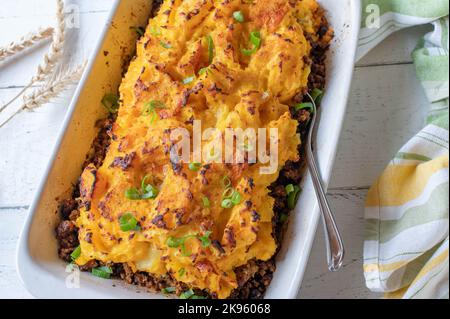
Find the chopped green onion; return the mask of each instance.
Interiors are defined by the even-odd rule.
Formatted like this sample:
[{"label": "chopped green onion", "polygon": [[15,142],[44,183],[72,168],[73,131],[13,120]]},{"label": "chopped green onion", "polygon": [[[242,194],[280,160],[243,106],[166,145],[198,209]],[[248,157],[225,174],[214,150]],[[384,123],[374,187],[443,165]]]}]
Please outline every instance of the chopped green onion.
[{"label": "chopped green onion", "polygon": [[231,199],[224,199],[221,204],[221,207],[227,209],[231,208],[233,207],[233,203]]},{"label": "chopped green onion", "polygon": [[179,268],[178,274],[180,277],[184,276],[185,272],[185,268],[181,268],[180,270]]},{"label": "chopped green onion", "polygon": [[153,186],[149,184],[150,185],[146,185],[142,192],[143,193],[141,197],[143,200],[150,199],[155,199],[157,196],[159,192],[158,189]]},{"label": "chopped green onion", "polygon": [[222,197],[224,199],[231,199],[231,198],[233,195],[235,191],[233,188],[229,187],[223,192]]},{"label": "chopped green onion", "polygon": [[189,299],[195,295],[194,291],[192,289],[188,289],[190,290],[184,292],[180,294],[180,298],[183,299]]},{"label": "chopped green onion", "polygon": [[294,108],[297,113],[300,110],[305,109],[309,109],[311,112],[314,111],[314,107],[312,103],[310,102],[304,102],[306,103],[302,103],[295,105],[295,107]]},{"label": "chopped green onion", "polygon": [[125,232],[132,231],[136,231],[140,229],[137,219],[130,213],[126,213],[119,218],[119,222],[121,230]]},{"label": "chopped green onion", "polygon": [[205,68],[201,68],[198,73],[198,75],[202,75],[206,73],[210,73],[212,71],[207,67],[203,67]]},{"label": "chopped green onion", "polygon": [[287,200],[288,202],[288,208],[292,210],[293,209],[294,209],[297,202],[298,201],[298,197],[301,191],[301,188],[295,184],[294,189],[290,194],[289,192]]},{"label": "chopped green onion", "polygon": [[151,184],[147,184],[147,180],[149,176],[147,175],[142,179],[141,184],[141,189],[139,190],[136,188],[131,188],[126,190],[125,193],[125,197],[130,200],[141,200],[154,199],[158,196],[159,190]]},{"label": "chopped green onion", "polygon": [[311,92],[311,96],[313,100],[316,104],[320,104],[321,101],[324,94],[325,93],[321,90],[317,88],[316,88]]},{"label": "chopped green onion", "polygon": [[287,195],[288,195],[293,192],[294,192],[295,189],[293,184],[290,184],[285,187],[285,188]]},{"label": "chopped green onion", "polygon": [[204,296],[194,295],[189,299],[206,299],[208,298]]},{"label": "chopped green onion", "polygon": [[117,95],[110,93],[108,93],[103,97],[101,102],[104,107],[112,114],[114,114],[118,112],[119,106],[119,98]]},{"label": "chopped green onion", "polygon": [[130,188],[132,189],[127,189],[125,192],[125,197],[130,200],[138,200],[142,199],[141,196],[140,191],[135,188]]},{"label": "chopped green onion", "polygon": [[207,35],[206,38],[208,49],[208,53],[209,63],[211,64],[213,60],[214,56],[214,49],[215,49],[213,40],[211,36],[209,35]]},{"label": "chopped green onion", "polygon": [[102,267],[100,267],[92,269],[91,274],[97,277],[99,277],[105,279],[110,279],[110,277],[113,272],[111,268],[112,267],[104,266]]},{"label": "chopped green onion", "polygon": [[210,208],[210,201],[208,197],[204,196],[202,199],[204,207],[208,208],[209,206]]},{"label": "chopped green onion", "polygon": [[164,288],[160,291],[164,294],[170,294],[175,292],[176,290],[176,288],[174,287],[167,287],[165,288]]},{"label": "chopped green onion", "polygon": [[193,76],[183,79],[183,84],[186,84],[184,85],[192,83],[195,79],[195,76]]},{"label": "chopped green onion", "polygon": [[150,29],[150,33],[155,36],[157,36],[161,35],[161,29],[159,27],[151,26]]},{"label": "chopped green onion", "polygon": [[243,23],[245,20],[243,13],[240,11],[235,11],[233,14],[234,19],[238,22],[241,23]]},{"label": "chopped green onion", "polygon": [[137,34],[141,37],[145,35],[145,29],[142,27],[137,27],[133,26],[129,28],[133,30],[137,33]]},{"label": "chopped green onion", "polygon": [[199,236],[198,238],[201,242],[203,247],[205,248],[210,246],[211,245],[211,241],[210,238],[209,238],[212,233],[211,231],[206,231],[204,236]]},{"label": "chopped green onion", "polygon": [[231,200],[234,205],[236,205],[240,204],[242,198],[241,194],[237,191],[234,191],[233,196],[232,194]]},{"label": "chopped green onion", "polygon": [[181,246],[184,243],[185,239],[186,238],[183,238],[169,237],[167,241],[167,245],[171,248],[177,248]]},{"label": "chopped green onion", "polygon": [[201,241],[203,247],[208,247],[211,243],[211,239],[210,241],[209,237],[212,233],[211,231],[207,231],[204,236],[199,236],[198,234],[192,235],[187,235],[183,237],[177,238],[172,236],[168,238],[167,242],[166,243],[168,247],[173,248],[181,248],[182,255],[186,257],[190,256],[190,254],[186,249],[185,243],[187,239],[196,238]]},{"label": "chopped green onion", "polygon": [[250,42],[252,43],[253,47],[252,49],[242,49],[243,54],[249,56],[253,54],[260,48],[261,44],[261,36],[260,32],[255,31],[250,33]]},{"label": "chopped green onion", "polygon": [[202,166],[201,163],[190,163],[189,166],[189,170],[194,171],[198,171],[201,167]]},{"label": "chopped green onion", "polygon": [[172,47],[173,46],[169,43],[162,41],[160,41],[160,45],[164,48],[167,49],[171,49]]},{"label": "chopped green onion", "polygon": [[157,100],[153,100],[145,104],[145,108],[143,112],[144,115],[150,115],[151,117],[151,123],[153,123],[157,116],[156,109],[162,109],[166,108],[166,105],[162,102]]},{"label": "chopped green onion", "polygon": [[285,223],[288,219],[289,216],[286,214],[282,214],[280,217],[280,221],[281,223]]},{"label": "chopped green onion", "polygon": [[71,253],[70,257],[71,256],[72,261],[74,261],[80,257],[81,253],[81,246],[79,246]]},{"label": "chopped green onion", "polygon": [[222,179],[222,183],[223,187],[227,188],[231,187],[232,182],[231,181],[229,177],[228,176],[224,176]]}]

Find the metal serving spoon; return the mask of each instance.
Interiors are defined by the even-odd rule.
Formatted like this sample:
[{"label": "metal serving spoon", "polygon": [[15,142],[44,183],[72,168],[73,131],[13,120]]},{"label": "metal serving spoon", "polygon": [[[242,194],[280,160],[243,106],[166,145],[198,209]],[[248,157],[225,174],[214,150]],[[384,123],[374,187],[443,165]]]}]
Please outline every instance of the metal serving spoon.
[{"label": "metal serving spoon", "polygon": [[322,179],[312,147],[312,141],[317,118],[317,107],[315,102],[311,95],[307,94],[312,102],[313,109],[311,123],[306,148],[307,161],[321,212],[325,230],[325,236],[327,253],[328,269],[333,272],[338,271],[341,267],[343,263],[344,253],[344,247],[342,239],[338,229],[332,212],[329,205],[323,185]]}]

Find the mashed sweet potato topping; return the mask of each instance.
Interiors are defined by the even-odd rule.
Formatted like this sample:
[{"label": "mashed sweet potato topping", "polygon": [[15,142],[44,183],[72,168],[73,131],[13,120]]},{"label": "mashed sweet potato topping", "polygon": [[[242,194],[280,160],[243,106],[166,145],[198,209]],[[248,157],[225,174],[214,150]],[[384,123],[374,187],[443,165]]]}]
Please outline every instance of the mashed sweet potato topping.
[{"label": "mashed sweet potato topping", "polygon": [[[126,263],[135,271],[142,271],[162,276],[168,274],[192,288],[204,289],[219,298],[226,298],[238,285],[234,270],[253,259],[268,260],[274,255],[277,247],[272,233],[273,201],[267,188],[277,179],[280,170],[288,160],[297,161],[300,139],[296,132],[298,123],[291,118],[289,105],[295,95],[306,90],[310,68],[308,61],[311,48],[305,34],[316,35],[322,12],[315,0],[220,0],[165,0],[157,16],[151,19],[144,35],[138,43],[136,58],[132,61],[120,87],[120,106],[117,119],[110,133],[112,141],[102,166],[97,168],[91,164],[84,171],[81,178],[81,200],[83,204],[78,221],[81,255],[76,261],[80,266],[93,259],[108,263]],[[203,128],[278,128],[278,168],[274,174],[261,175],[259,169],[262,164],[171,163],[170,150],[174,142],[170,137],[172,129],[183,128],[192,131],[194,120],[200,120]],[[222,205],[226,190],[234,196],[232,205]]]}]

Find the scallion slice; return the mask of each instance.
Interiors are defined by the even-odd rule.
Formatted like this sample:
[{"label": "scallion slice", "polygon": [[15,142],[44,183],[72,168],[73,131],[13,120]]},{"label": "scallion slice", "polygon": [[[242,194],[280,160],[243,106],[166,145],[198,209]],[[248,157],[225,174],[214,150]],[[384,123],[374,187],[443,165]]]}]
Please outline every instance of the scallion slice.
[{"label": "scallion slice", "polygon": [[208,197],[204,196],[202,199],[203,205],[204,207],[209,208],[210,206],[210,201]]},{"label": "scallion slice", "polygon": [[224,176],[222,179],[222,186],[226,188],[232,187],[231,186],[232,183],[229,177],[228,176]]},{"label": "scallion slice", "polygon": [[103,267],[93,268],[91,272],[94,276],[105,279],[110,279],[111,275],[113,272],[111,267],[105,266],[101,266]]},{"label": "scallion slice", "polygon": [[198,171],[201,167],[202,166],[201,163],[190,163],[188,167],[189,167],[189,170],[194,171]]},{"label": "scallion slice", "polygon": [[324,93],[323,91],[317,88],[316,88],[311,92],[311,96],[313,100],[316,104],[320,104]]},{"label": "scallion slice", "polygon": [[124,213],[119,219],[119,223],[121,230],[125,232],[132,231],[136,231],[140,229],[137,219],[130,213]]},{"label": "scallion slice", "polygon": [[71,253],[70,257],[71,256],[72,261],[74,261],[80,257],[81,253],[81,246],[79,246]]},{"label": "scallion slice", "polygon": [[195,295],[194,291],[192,289],[188,289],[190,290],[184,291],[184,292],[180,294],[180,299],[189,299]]},{"label": "scallion slice", "polygon": [[288,201],[288,208],[292,210],[293,209],[294,209],[296,204],[298,200],[298,197],[301,191],[301,189],[299,186],[295,185],[294,188],[294,190],[288,194],[287,203]]},{"label": "scallion slice", "polygon": [[160,291],[164,294],[170,294],[175,292],[176,290],[176,288],[174,287],[167,287],[165,288],[164,288]]},{"label": "scallion slice", "polygon": [[240,204],[242,198],[241,194],[237,191],[234,191],[232,195],[231,200],[233,204],[233,205],[237,205]]},{"label": "scallion slice", "polygon": [[250,33],[250,42],[252,43],[253,47],[252,49],[242,49],[243,54],[249,56],[255,53],[260,48],[261,44],[261,36],[260,32],[255,31]]},{"label": "scallion slice", "polygon": [[204,235],[205,236],[198,236],[198,238],[201,242],[203,247],[205,248],[210,246],[211,245],[211,241],[210,238],[209,238],[212,233],[211,231],[206,231]]},{"label": "scallion slice", "polygon": [[223,199],[221,205],[222,208],[229,209],[233,207],[233,203],[231,199]]},{"label": "scallion slice", "polygon": [[114,114],[118,112],[119,106],[119,98],[116,94],[108,93],[109,94],[105,94],[101,102],[103,106],[107,109],[109,113]]},{"label": "scallion slice", "polygon": [[129,28],[133,30],[137,33],[137,34],[141,37],[145,35],[145,29],[142,27],[137,27],[133,26]]},{"label": "scallion slice", "polygon": [[236,11],[233,13],[233,17],[237,22],[242,23],[245,21],[244,14],[240,11]]},{"label": "scallion slice", "polygon": [[182,83],[186,85],[191,83],[195,80],[195,76],[190,76],[192,77],[188,77],[184,79],[183,79]]},{"label": "scallion slice", "polygon": [[206,38],[208,49],[208,53],[209,63],[211,64],[214,58],[214,51],[215,49],[213,40],[211,36],[209,35],[207,35]]},{"label": "scallion slice", "polygon": [[311,112],[314,111],[314,107],[312,103],[310,102],[304,102],[306,103],[302,103],[295,105],[295,107],[294,108],[297,113],[300,110],[305,109],[309,109]]},{"label": "scallion slice", "polygon": [[160,41],[160,45],[164,48],[167,49],[171,49],[172,47],[172,45],[170,43],[162,41]]}]

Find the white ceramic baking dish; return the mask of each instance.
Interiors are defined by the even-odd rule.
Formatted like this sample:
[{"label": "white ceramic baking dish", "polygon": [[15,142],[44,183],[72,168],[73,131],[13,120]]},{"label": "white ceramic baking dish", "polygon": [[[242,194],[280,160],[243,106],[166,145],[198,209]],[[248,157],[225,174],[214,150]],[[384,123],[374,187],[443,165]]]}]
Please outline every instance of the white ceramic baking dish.
[{"label": "white ceramic baking dish", "polygon": [[[144,292],[135,286],[127,285],[118,280],[102,280],[85,273],[81,273],[80,288],[68,288],[66,284],[69,275],[66,271],[66,264],[58,259],[54,229],[58,222],[60,215],[56,213],[59,200],[68,197],[73,186],[81,172],[81,166],[98,131],[95,127],[95,122],[106,116],[105,111],[99,102],[105,93],[115,91],[120,83],[123,64],[134,52],[136,37],[129,27],[146,25],[151,9],[151,0],[115,0],[110,17],[70,105],[44,177],[39,187],[31,207],[20,238],[17,255],[17,265],[21,279],[31,294],[39,298],[162,298],[159,294]],[[316,147],[320,166],[325,182],[329,181],[345,113],[348,94],[352,75],[360,21],[360,0],[318,0],[326,10],[330,23],[336,32],[328,61],[328,71],[327,92],[322,104],[322,109]],[[320,216],[311,181],[308,175],[304,180],[303,191],[295,212],[291,217],[282,248],[277,259],[277,268],[272,282],[267,291],[266,298],[296,298],[306,266]]]}]

